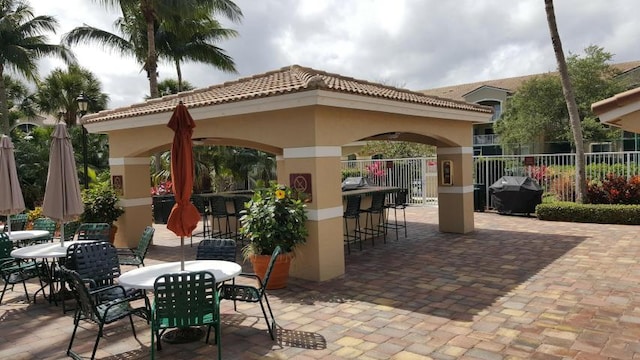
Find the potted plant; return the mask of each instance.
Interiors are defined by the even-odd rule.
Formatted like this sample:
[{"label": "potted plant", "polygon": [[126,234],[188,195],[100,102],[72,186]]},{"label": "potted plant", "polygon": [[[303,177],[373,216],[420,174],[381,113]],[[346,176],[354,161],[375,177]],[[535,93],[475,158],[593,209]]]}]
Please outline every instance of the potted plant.
[{"label": "potted plant", "polygon": [[255,273],[263,278],[272,253],[278,245],[282,248],[283,254],[279,256],[271,275],[267,288],[271,289],[284,288],[287,283],[290,263],[297,246],[306,242],[307,233],[306,222],[307,218],[306,207],[303,194],[287,186],[271,182],[268,187],[256,190],[250,201],[246,203],[245,208],[242,212],[240,233],[250,242],[243,249],[244,258],[250,260]]},{"label": "potted plant", "polygon": [[82,194],[82,198],[84,206],[84,211],[80,217],[80,222],[95,223],[108,223],[111,227],[111,243],[113,243],[117,229],[114,223],[124,212],[124,208],[118,204],[119,199],[114,189],[108,184],[100,184],[99,186],[83,190]]}]

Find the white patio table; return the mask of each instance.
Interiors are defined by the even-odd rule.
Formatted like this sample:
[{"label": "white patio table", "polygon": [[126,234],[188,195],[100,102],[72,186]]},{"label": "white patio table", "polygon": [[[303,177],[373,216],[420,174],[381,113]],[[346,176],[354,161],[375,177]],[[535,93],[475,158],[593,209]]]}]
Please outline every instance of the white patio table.
[{"label": "white patio table", "polygon": [[[67,248],[76,243],[81,243],[81,241],[65,241],[63,245],[61,242],[46,243],[27,246],[12,250],[11,255],[12,257],[22,259],[45,259],[46,267],[48,272],[47,279],[41,279],[41,288],[34,295],[34,302],[35,304],[36,294],[41,291],[42,291],[46,299],[45,287],[49,286],[49,302],[55,301],[57,305],[57,301],[54,297],[55,290],[54,283],[59,280],[54,277],[55,271],[56,260],[66,256]],[[46,261],[48,259],[52,259],[51,262]]]},{"label": "white patio table", "polygon": [[11,231],[9,234],[8,230],[6,233],[15,245],[20,243],[30,241],[42,239],[47,239],[50,235],[49,231],[43,230],[24,230],[22,231]]},{"label": "white patio table", "polygon": [[[131,270],[120,275],[118,282],[119,284],[129,288],[152,290],[154,286],[155,279],[160,276],[165,274],[181,272],[181,261],[150,265]],[[185,271],[208,271],[212,273],[218,283],[231,279],[238,275],[242,269],[240,265],[234,262],[218,260],[194,260],[190,261],[185,261]]]}]

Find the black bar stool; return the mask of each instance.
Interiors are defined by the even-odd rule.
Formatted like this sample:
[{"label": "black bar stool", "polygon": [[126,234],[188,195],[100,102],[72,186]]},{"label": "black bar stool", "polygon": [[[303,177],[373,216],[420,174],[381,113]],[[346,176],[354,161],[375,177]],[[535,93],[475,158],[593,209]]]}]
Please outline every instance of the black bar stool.
[{"label": "black bar stool", "polygon": [[382,192],[374,192],[372,195],[370,208],[360,210],[366,214],[365,227],[361,230],[365,235],[365,240],[370,234],[372,242],[373,247],[375,237],[383,236],[384,243],[386,243],[386,226],[385,222],[386,218],[385,213],[385,202],[386,194]]},{"label": "black bar stool", "polygon": [[[230,216],[233,216],[233,213],[228,212],[226,202],[226,198],[221,195],[215,195],[210,198],[210,203],[212,220],[213,222],[211,228],[211,236],[222,237],[230,237],[232,234],[230,226]],[[217,225],[217,231],[216,228],[216,223]]]},{"label": "black bar stool", "polygon": [[[362,250],[362,244],[360,223],[361,205],[361,196],[357,195],[352,196],[347,196],[347,201],[346,208],[343,214],[345,232],[344,233],[344,241],[347,246],[348,254],[350,254],[350,242],[359,242],[360,250]],[[349,226],[348,224],[350,219],[352,219],[354,223],[354,227],[353,231],[349,231]]]},{"label": "black bar stool", "polygon": [[[396,240],[398,240],[398,233],[400,228],[404,228],[404,237],[407,238],[406,214],[405,210],[408,205],[407,201],[408,193],[407,189],[402,189],[396,193],[393,201],[385,205],[387,209],[387,220],[385,223],[387,229],[395,229],[396,235]],[[394,215],[394,221],[393,223],[389,220],[390,214],[390,209],[393,209]],[[402,223],[398,223],[398,215],[397,213],[400,209],[402,212]]]}]

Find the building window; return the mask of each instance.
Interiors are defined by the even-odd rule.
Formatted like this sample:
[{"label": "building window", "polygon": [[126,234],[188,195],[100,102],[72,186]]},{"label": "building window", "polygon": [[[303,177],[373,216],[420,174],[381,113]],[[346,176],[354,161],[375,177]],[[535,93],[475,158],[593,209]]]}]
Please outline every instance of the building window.
[{"label": "building window", "polygon": [[493,100],[489,100],[491,101],[482,101],[478,103],[478,104],[492,107],[494,112],[491,121],[495,121],[499,119],[501,115],[501,102]]}]

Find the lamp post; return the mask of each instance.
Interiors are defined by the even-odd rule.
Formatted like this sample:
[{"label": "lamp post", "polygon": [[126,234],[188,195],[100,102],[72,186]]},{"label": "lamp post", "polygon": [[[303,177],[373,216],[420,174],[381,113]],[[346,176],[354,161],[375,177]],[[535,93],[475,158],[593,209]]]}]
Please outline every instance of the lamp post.
[{"label": "lamp post", "polygon": [[87,112],[89,100],[83,92],[76,98],[79,115],[80,113],[80,125],[82,129],[83,143],[83,160],[84,182],[84,188],[88,190],[88,177],[87,148],[87,132],[84,126],[81,121],[82,118]]}]

